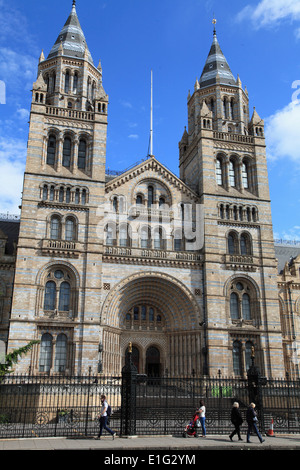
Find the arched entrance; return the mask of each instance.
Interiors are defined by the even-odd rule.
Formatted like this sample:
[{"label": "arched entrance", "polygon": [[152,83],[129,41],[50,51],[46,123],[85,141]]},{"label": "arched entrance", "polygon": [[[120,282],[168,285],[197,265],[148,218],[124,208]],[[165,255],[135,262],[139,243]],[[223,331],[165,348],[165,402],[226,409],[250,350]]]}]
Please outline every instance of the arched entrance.
[{"label": "arched entrance", "polygon": [[147,349],[146,354],[146,373],[148,377],[159,377],[161,373],[160,353],[158,349],[154,346],[151,346]]},{"label": "arched entrance", "polygon": [[190,374],[194,370],[197,374],[201,369],[201,344],[199,323],[201,318],[199,305],[192,293],[181,281],[165,273],[151,272],[140,272],[121,280],[108,295],[103,306],[101,318],[101,325],[104,329],[108,350],[113,341],[108,340],[113,331],[119,333],[119,356],[115,355],[116,350],[110,355],[105,356],[106,346],[104,340],[103,347],[103,370],[109,370],[113,368],[110,366],[112,355],[115,362],[114,369],[117,374],[117,361],[119,357],[119,370],[121,370],[125,362],[125,355],[129,342],[139,349],[139,373],[157,376],[162,375],[167,369],[169,374]]}]

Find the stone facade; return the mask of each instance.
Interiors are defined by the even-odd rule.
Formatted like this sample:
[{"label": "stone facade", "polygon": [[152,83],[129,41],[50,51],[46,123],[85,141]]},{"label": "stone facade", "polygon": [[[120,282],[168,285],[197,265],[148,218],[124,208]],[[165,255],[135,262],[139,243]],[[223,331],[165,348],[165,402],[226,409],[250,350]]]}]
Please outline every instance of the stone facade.
[{"label": "stone facade", "polygon": [[[295,347],[299,327],[296,317],[300,312],[296,286],[299,281],[299,258],[279,276],[273,237],[263,123],[255,109],[250,120],[248,95],[239,78],[235,79],[220,48],[215,31],[211,48],[201,77],[188,97],[188,125],[179,143],[179,177],[173,174],[152,155],[133,168],[114,177],[107,175],[105,166],[108,99],[103,87],[101,65],[95,67],[84,38],[73,1],[72,11],[47,59],[41,53],[37,80],[33,85],[27,160],[25,172],[17,258],[2,256],[0,278],[5,298],[0,333],[9,351],[36,339],[42,341],[17,365],[17,371],[45,374],[63,373],[68,374],[95,373],[120,374],[129,341],[133,346],[133,358],[139,372],[150,375],[173,374],[215,374],[246,376],[253,346],[262,375],[282,378],[287,370],[293,375],[298,374],[291,351]],[[294,304],[292,313],[286,308]]]}]

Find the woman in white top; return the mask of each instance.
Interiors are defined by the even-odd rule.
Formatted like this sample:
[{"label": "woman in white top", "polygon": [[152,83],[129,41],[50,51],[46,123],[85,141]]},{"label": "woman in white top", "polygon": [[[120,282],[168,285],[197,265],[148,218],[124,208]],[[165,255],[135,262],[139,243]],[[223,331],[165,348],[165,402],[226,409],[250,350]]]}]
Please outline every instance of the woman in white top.
[{"label": "woman in white top", "polygon": [[205,420],[206,419],[205,416],[206,409],[204,403],[205,402],[201,400],[200,402],[200,406],[199,410],[200,414],[200,421],[202,429],[202,436],[200,437],[206,437],[206,433]]}]

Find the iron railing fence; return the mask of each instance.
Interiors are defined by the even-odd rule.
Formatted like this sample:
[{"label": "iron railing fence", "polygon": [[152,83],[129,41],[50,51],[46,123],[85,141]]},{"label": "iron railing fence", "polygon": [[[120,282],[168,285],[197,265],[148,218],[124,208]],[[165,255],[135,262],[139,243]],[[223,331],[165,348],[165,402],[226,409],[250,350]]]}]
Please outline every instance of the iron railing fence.
[{"label": "iron railing fence", "polygon": [[78,376],[74,377],[58,376],[44,376],[8,375],[0,380],[0,437],[10,438],[15,437],[52,437],[56,436],[77,437],[96,435],[99,428],[98,416],[101,408],[100,396],[105,393],[114,413],[114,425],[118,431],[120,427],[118,417],[121,404],[121,377]]},{"label": "iron railing fence", "polygon": [[[142,375],[132,375],[130,387],[131,399],[124,400],[128,383],[122,376],[94,376],[90,375],[73,377],[59,376],[43,376],[9,375],[0,379],[0,438],[47,437],[63,436],[68,437],[90,437],[97,434],[99,428],[98,415],[101,407],[100,398],[101,394],[105,394],[113,412],[110,421],[110,427],[118,433],[125,433],[122,429],[122,419],[134,420],[133,426],[129,427],[131,434],[142,435],[181,435],[202,400],[206,407],[206,426],[208,434],[227,434],[232,428],[230,414],[233,402],[238,400],[244,420],[242,432],[246,431],[245,413],[253,394],[247,379],[216,377],[149,377]],[[256,393],[260,427],[262,432],[267,431],[273,418],[275,433],[300,433],[300,382],[295,380],[266,379],[258,380]]]}]

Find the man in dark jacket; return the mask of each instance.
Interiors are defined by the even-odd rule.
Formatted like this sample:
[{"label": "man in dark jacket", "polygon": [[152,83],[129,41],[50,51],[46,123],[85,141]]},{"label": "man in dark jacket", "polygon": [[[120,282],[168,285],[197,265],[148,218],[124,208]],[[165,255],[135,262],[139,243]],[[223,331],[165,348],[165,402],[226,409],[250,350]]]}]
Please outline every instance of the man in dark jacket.
[{"label": "man in dark jacket", "polygon": [[238,440],[242,440],[240,433],[240,427],[243,422],[243,421],[239,408],[239,404],[238,402],[234,402],[233,405],[231,412],[231,421],[235,428],[229,436],[229,437],[232,442],[232,438],[236,433],[238,437]]}]

